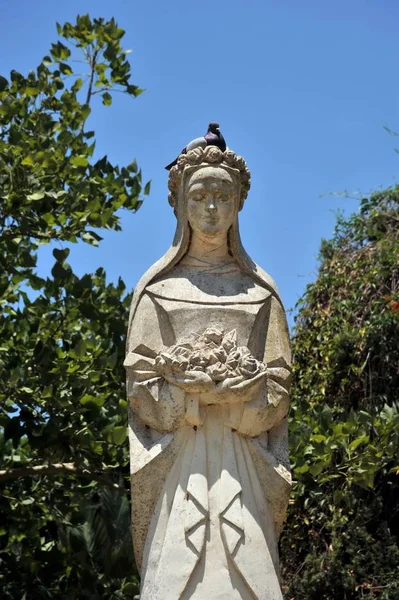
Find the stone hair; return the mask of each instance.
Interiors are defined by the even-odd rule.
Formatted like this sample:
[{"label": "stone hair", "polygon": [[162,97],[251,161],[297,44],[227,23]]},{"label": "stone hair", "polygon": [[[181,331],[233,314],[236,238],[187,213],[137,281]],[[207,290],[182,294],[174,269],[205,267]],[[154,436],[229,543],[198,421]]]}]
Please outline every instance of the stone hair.
[{"label": "stone hair", "polygon": [[168,199],[171,206],[175,207],[177,203],[178,193],[182,177],[185,167],[190,166],[206,166],[210,164],[214,166],[225,166],[239,170],[241,187],[240,202],[239,210],[241,209],[247,196],[250,186],[250,172],[244,159],[228,148],[224,153],[217,146],[207,146],[205,149],[201,148],[197,148],[179,156],[177,163],[170,171],[169,175],[168,184],[169,192]]}]

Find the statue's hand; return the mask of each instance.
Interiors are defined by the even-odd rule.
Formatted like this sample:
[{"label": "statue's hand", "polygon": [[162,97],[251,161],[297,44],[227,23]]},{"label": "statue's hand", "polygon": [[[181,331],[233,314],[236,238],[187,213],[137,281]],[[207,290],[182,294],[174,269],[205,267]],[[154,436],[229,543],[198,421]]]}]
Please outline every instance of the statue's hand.
[{"label": "statue's hand", "polygon": [[175,370],[166,370],[163,374],[164,379],[170,383],[179,387],[187,393],[204,393],[212,391],[215,387],[215,384],[209,375],[202,371],[186,371],[173,369]]},{"label": "statue's hand", "polygon": [[241,376],[227,378],[217,384],[215,390],[220,403],[227,402],[245,402],[253,399],[263,385],[266,378],[266,371],[262,371],[262,372],[249,379]]}]

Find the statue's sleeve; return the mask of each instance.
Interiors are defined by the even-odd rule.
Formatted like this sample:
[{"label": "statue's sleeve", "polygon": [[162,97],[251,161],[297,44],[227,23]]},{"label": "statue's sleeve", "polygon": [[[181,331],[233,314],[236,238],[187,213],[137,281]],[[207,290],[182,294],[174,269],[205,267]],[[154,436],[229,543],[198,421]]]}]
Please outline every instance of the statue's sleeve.
[{"label": "statue's sleeve", "polygon": [[267,376],[264,387],[255,399],[243,403],[240,421],[237,425],[237,429],[240,433],[253,437],[280,426],[285,420],[289,407],[289,390],[291,378],[291,351],[287,324],[284,310],[277,299],[272,295],[268,324],[263,362],[267,365]]},{"label": "statue's sleeve", "polygon": [[127,343],[127,354],[124,364],[127,374],[127,392],[130,408],[139,417],[143,424],[160,432],[170,432],[176,430],[184,422],[185,406],[185,394],[181,389],[167,382],[159,376],[155,368],[155,359],[158,353],[165,349],[169,344],[164,344],[165,340],[171,340],[170,324],[161,322],[158,316],[155,304],[147,294],[143,294],[136,309],[129,331]]}]

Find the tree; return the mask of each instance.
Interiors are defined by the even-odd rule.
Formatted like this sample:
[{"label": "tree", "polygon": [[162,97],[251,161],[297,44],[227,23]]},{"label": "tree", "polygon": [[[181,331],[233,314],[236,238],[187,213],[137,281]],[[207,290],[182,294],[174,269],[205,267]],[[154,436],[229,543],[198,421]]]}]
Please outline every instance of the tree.
[{"label": "tree", "polygon": [[[142,186],[141,173],[135,160],[125,167],[114,166],[106,156],[94,161],[95,134],[85,126],[96,94],[108,108],[116,91],[136,97],[143,91],[130,82],[130,65],[121,44],[124,33],[113,20],[92,19],[87,15],[78,17],[75,24],[56,25],[60,38],[35,70],[25,76],[12,70],[9,79],[0,76],[0,333],[0,451],[2,458],[0,477],[0,583],[3,598],[126,598],[137,589],[137,578],[133,567],[127,511],[128,459],[126,444],[126,402],[124,398],[122,359],[129,299],[122,281],[108,285],[102,268],[94,274],[77,277],[67,262],[69,251],[62,242],[99,244],[99,228],[120,229],[119,209],[137,210],[150,185]],[[43,279],[35,268],[39,245],[58,242],[53,251],[55,260],[51,276]],[[73,66],[76,53],[80,54],[79,72],[86,68],[86,75],[75,74]],[[109,517],[111,508],[118,517],[114,524]],[[103,548],[108,548],[108,559],[104,561]]]},{"label": "tree", "polygon": [[347,219],[339,218],[333,240],[321,243],[319,277],[307,289],[299,304],[293,343],[295,361],[291,431],[291,457],[293,461],[294,495],[282,540],[283,571],[288,599],[311,600],[394,600],[399,597],[397,570],[399,562],[399,242],[399,185],[362,200],[359,213]]}]

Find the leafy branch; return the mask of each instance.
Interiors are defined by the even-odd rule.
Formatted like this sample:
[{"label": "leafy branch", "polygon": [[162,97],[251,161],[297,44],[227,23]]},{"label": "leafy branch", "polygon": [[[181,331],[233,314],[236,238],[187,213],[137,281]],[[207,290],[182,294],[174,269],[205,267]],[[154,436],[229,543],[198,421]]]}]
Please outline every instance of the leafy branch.
[{"label": "leafy branch", "polygon": [[122,493],[128,492],[125,488],[113,482],[104,474],[93,472],[85,468],[77,466],[73,463],[54,463],[56,464],[38,465],[27,467],[8,470],[0,470],[0,482],[4,482],[9,480],[26,477],[64,475],[71,475],[95,481],[110,488]]}]

